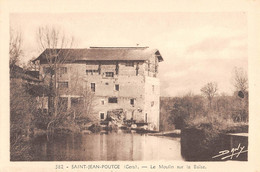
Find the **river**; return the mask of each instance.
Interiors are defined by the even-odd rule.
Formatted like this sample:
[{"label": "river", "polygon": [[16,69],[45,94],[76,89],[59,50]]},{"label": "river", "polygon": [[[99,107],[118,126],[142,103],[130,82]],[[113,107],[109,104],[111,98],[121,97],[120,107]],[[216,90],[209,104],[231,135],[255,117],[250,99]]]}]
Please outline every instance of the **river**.
[{"label": "river", "polygon": [[128,133],[121,131],[118,132],[90,134],[61,134],[49,136],[44,135],[34,138],[31,142],[31,149],[30,153],[34,161],[139,161],[172,160],[176,160],[180,161],[184,160],[181,155],[180,138],[175,138],[159,136],[151,136],[146,134]]}]

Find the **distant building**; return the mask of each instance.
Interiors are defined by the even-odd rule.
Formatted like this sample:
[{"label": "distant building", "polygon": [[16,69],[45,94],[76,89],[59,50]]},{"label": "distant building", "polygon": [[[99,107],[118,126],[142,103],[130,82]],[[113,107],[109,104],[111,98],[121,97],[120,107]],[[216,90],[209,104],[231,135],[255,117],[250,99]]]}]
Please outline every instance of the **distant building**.
[{"label": "distant building", "polygon": [[23,107],[20,107],[20,110],[23,109],[26,104],[24,104],[27,100],[31,100],[32,99],[36,101],[37,108],[42,110],[47,111],[47,105],[46,103],[44,108],[40,102],[40,99],[47,101],[47,97],[43,97],[48,93],[48,89],[39,78],[39,71],[33,71],[27,70],[16,65],[11,65],[9,69],[10,69],[10,89],[11,105],[10,105],[12,109],[16,109],[17,108],[19,109],[17,104],[18,104]]},{"label": "distant building", "polygon": [[10,80],[13,81],[26,83],[35,85],[36,84],[42,83],[41,82],[41,80],[39,80],[39,72],[37,71],[29,71],[22,68],[17,65],[14,65],[10,66]]},{"label": "distant building", "polygon": [[[70,109],[74,104],[80,100],[82,96],[81,93],[85,90],[89,90],[94,94],[94,98],[92,116],[99,120],[105,120],[109,111],[122,108],[126,119],[131,119],[141,123],[149,123],[154,125],[156,130],[159,130],[159,111],[160,83],[157,77],[158,73],[158,65],[163,59],[159,51],[155,49],[151,49],[147,47],[91,47],[87,49],[56,49],[59,53],[60,56],[70,53],[63,62],[58,65],[57,82],[57,87],[59,91],[59,97],[62,98],[66,105],[66,109]],[[47,76],[49,66],[46,57],[53,49],[46,49],[35,61],[39,61],[40,67],[40,75],[42,79]]]}]

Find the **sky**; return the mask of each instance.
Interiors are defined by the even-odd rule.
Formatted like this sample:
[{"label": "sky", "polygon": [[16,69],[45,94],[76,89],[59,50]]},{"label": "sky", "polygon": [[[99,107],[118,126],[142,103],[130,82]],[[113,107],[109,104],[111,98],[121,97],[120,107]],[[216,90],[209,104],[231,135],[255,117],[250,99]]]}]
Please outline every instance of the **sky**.
[{"label": "sky", "polygon": [[145,13],[14,13],[10,14],[10,27],[14,30],[21,31],[23,38],[23,46],[24,54],[22,58],[24,62],[36,57],[40,54],[36,39],[36,32],[39,27],[44,26],[52,26],[60,28],[65,34],[73,36],[76,41],[76,48],[87,48],[91,46],[137,46],[148,46],[159,50],[164,60],[159,67],[159,77],[161,84],[161,96],[179,96],[189,92],[196,94],[200,94],[200,89],[209,82],[217,82],[220,93],[224,92],[231,95],[234,90],[231,81],[233,73],[235,67],[240,67],[247,71],[248,67],[248,55],[247,44],[248,40],[247,21],[247,14],[243,12],[178,12],[166,13],[149,12]]}]

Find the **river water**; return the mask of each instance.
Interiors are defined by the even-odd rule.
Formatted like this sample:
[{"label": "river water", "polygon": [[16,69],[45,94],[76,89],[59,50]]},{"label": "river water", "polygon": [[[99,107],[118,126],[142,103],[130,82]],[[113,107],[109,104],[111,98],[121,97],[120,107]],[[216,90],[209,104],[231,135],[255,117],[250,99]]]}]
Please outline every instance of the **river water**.
[{"label": "river water", "polygon": [[145,134],[130,133],[126,133],[122,131],[117,132],[92,134],[63,134],[48,136],[44,135],[34,138],[31,144],[31,149],[30,153],[33,157],[33,160],[40,161],[138,161],[143,160],[147,161],[162,160],[175,160],[182,161],[183,159],[181,155],[180,138],[163,137],[157,136],[152,136]]}]

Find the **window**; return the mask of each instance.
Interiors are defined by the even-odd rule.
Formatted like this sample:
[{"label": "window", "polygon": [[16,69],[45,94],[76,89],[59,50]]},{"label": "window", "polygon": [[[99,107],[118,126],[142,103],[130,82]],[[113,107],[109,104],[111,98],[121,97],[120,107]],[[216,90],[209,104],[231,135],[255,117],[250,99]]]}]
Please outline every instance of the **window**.
[{"label": "window", "polygon": [[152,85],[152,92],[154,92],[155,87],[156,86]]},{"label": "window", "polygon": [[86,70],[86,74],[89,75],[93,75],[95,73],[99,73],[99,70]]},{"label": "window", "polygon": [[125,66],[132,67],[134,67],[134,62],[126,62]]},{"label": "window", "polygon": [[154,101],[151,102],[151,107],[155,106],[154,105]]},{"label": "window", "polygon": [[103,113],[100,113],[100,118],[101,120],[105,119],[105,113],[101,112]]},{"label": "window", "polygon": [[106,72],[105,75],[106,73],[106,77],[114,77],[114,72]]},{"label": "window", "polygon": [[68,82],[58,82],[58,88],[62,88],[60,89],[64,88],[68,88]]},{"label": "window", "polygon": [[98,73],[100,76],[101,72],[101,62],[99,62],[98,69]]},{"label": "window", "polygon": [[115,90],[118,91],[119,91],[119,84],[116,84],[115,86]]},{"label": "window", "polygon": [[59,74],[67,74],[67,67],[60,67],[59,70]]},{"label": "window", "polygon": [[134,105],[134,99],[130,99],[130,104],[133,105]]},{"label": "window", "polygon": [[91,83],[91,91],[94,92],[95,92],[95,83]]},{"label": "window", "polygon": [[150,71],[150,61],[148,61],[148,69],[146,70]]},{"label": "window", "polygon": [[158,70],[158,64],[156,64],[155,67],[155,71],[157,74]]},{"label": "window", "polygon": [[118,101],[116,97],[111,97],[113,98],[108,98],[108,103],[118,103]]},{"label": "window", "polygon": [[120,74],[119,73],[119,66],[118,62],[116,63],[116,67],[115,72],[116,70],[116,75]]},{"label": "window", "polygon": [[136,68],[136,76],[138,76],[139,72],[139,63],[137,61]]},{"label": "window", "polygon": [[105,104],[105,100],[101,100],[101,105],[104,105]]}]

